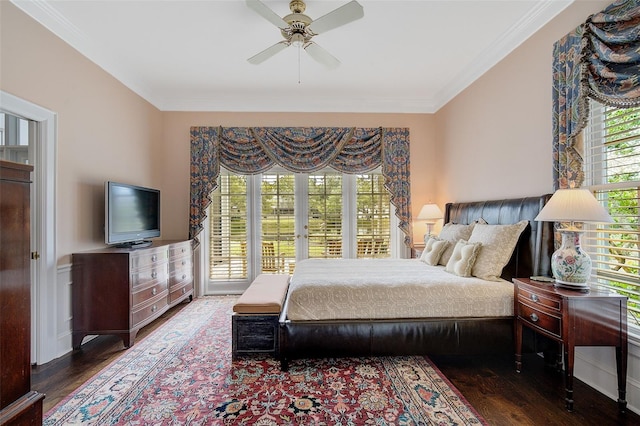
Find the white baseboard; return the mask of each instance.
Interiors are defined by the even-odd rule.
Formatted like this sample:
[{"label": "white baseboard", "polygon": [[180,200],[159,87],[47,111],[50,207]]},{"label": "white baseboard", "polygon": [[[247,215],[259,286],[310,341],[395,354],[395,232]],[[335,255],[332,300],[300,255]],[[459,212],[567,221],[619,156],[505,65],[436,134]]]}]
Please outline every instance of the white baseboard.
[{"label": "white baseboard", "polygon": [[55,338],[56,356],[59,357],[71,351],[72,349],[72,307],[71,302],[72,280],[71,272],[72,268],[71,264],[58,266],[57,273],[57,282],[55,294],[57,301],[57,318],[55,318],[56,330]]}]

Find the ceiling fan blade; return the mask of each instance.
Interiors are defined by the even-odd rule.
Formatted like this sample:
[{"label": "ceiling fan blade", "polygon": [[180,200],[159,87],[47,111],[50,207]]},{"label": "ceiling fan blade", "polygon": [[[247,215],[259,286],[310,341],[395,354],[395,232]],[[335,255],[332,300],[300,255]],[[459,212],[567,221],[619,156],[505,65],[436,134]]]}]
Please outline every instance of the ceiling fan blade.
[{"label": "ceiling fan blade", "polygon": [[361,18],[364,16],[364,12],[363,7],[355,0],[352,1],[328,13],[313,21],[307,28],[315,34],[320,34],[348,23]]},{"label": "ceiling fan blade", "polygon": [[340,65],[340,61],[324,49],[317,44],[313,42],[309,42],[304,48],[309,54],[313,59],[329,68],[335,68]]},{"label": "ceiling fan blade", "polygon": [[287,41],[282,41],[273,45],[248,59],[249,63],[256,65],[261,63],[273,56],[290,45]]},{"label": "ceiling fan blade", "polygon": [[262,2],[258,0],[246,0],[247,6],[256,12],[264,18],[272,23],[279,28],[282,29],[289,27],[289,24],[285,21]]}]

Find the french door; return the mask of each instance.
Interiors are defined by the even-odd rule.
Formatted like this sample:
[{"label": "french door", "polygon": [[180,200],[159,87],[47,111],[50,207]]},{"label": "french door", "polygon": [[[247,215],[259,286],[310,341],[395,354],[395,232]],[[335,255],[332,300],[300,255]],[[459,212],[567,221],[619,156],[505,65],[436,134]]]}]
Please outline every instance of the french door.
[{"label": "french door", "polygon": [[217,190],[212,194],[212,203],[209,211],[208,234],[209,284],[206,292],[218,292],[237,285],[245,285],[261,273],[293,274],[296,263],[302,259],[317,258],[389,257],[391,241],[391,220],[389,198],[381,174],[345,175],[329,169],[309,174],[300,174],[278,169],[273,169],[260,175],[250,176],[222,172]]}]

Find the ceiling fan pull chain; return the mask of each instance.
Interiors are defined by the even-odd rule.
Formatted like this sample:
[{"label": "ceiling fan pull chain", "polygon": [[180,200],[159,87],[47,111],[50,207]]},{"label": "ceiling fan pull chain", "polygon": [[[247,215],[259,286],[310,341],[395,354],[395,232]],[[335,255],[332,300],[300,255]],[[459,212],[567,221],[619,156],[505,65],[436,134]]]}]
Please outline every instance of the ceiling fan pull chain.
[{"label": "ceiling fan pull chain", "polygon": [[299,43],[298,47],[297,52],[298,50],[298,84],[301,84],[301,46]]}]

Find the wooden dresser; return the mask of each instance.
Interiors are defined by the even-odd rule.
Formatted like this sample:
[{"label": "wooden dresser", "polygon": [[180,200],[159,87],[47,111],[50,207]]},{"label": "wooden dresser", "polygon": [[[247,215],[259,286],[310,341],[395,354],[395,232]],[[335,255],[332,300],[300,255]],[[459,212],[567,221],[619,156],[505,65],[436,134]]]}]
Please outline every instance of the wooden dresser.
[{"label": "wooden dresser", "polygon": [[30,268],[30,177],[32,166],[0,161],[0,357],[0,425],[42,425],[42,402],[44,395],[31,390],[31,291]]},{"label": "wooden dresser", "polygon": [[106,248],[73,254],[72,321],[73,326],[72,343],[74,349],[79,349],[86,335],[112,334],[120,336],[126,348],[133,345],[138,330],[155,319],[171,307],[187,298],[193,299],[193,259],[191,241],[155,241],[150,247],[132,249],[124,248]]},{"label": "wooden dresser", "polygon": [[593,290],[586,292],[557,288],[553,284],[534,281],[527,278],[513,278],[516,322],[515,327],[516,349],[516,370],[521,371],[522,326],[525,326],[557,342],[562,344],[565,374],[566,407],[569,411],[573,411],[573,377],[575,346],[610,346],[615,347],[618,389],[619,394],[618,403],[620,412],[626,410],[626,388],[628,337],[627,332],[627,297],[615,293]]}]

